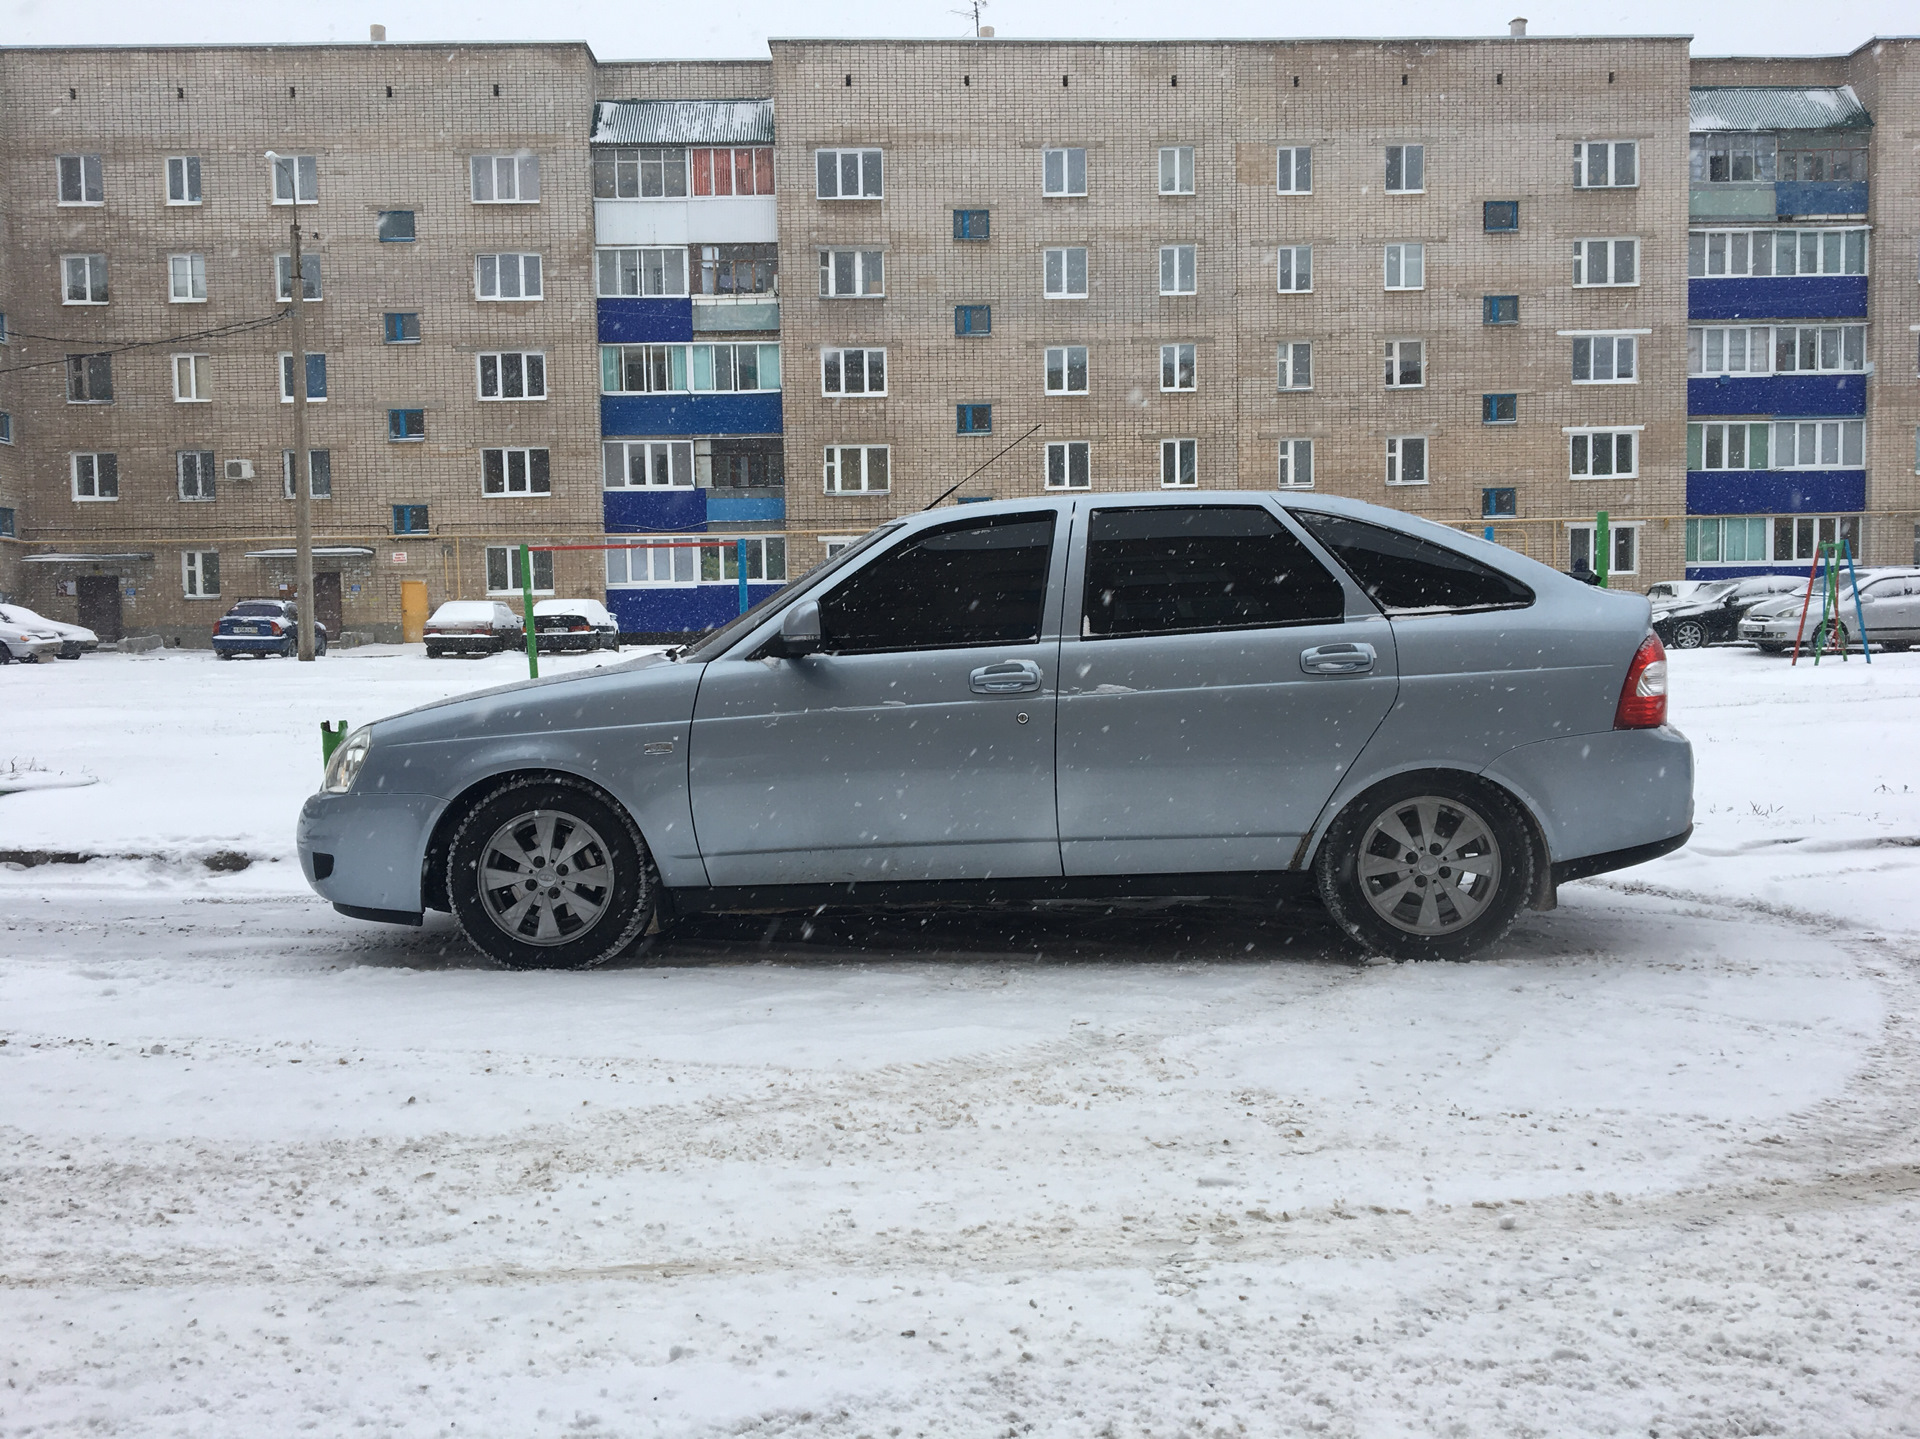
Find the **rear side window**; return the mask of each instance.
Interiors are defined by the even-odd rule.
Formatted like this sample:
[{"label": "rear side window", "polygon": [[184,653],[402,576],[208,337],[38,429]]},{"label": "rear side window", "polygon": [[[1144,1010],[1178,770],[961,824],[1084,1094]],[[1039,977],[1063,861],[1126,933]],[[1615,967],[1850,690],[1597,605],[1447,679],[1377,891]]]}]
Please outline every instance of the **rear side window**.
[{"label": "rear side window", "polygon": [[1344,591],[1335,577],[1267,510],[1252,507],[1156,506],[1094,510],[1089,525],[1082,635],[1091,638],[1230,630],[1340,619],[1344,611]]},{"label": "rear side window", "polygon": [[1041,627],[1055,518],[1052,511],[989,517],[951,524],[913,536],[836,587],[820,600],[823,648],[836,653],[882,652],[1030,643],[1038,640]]},{"label": "rear side window", "polygon": [[1374,602],[1389,615],[1521,607],[1533,603],[1534,592],[1515,579],[1439,544],[1403,532],[1341,516],[1293,510],[1293,516],[1333,554]]}]

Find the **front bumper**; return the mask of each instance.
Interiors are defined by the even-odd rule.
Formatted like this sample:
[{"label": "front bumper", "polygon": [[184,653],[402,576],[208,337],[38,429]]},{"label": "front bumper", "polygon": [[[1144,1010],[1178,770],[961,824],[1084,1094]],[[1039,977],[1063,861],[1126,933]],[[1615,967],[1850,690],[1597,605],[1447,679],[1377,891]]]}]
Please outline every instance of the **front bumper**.
[{"label": "front bumper", "polygon": [[422,866],[428,838],[447,801],[435,796],[420,794],[319,792],[309,797],[302,809],[297,828],[297,846],[303,873],[313,890],[345,912],[416,924],[423,910]]},{"label": "front bumper", "polygon": [[1738,635],[1741,640],[1756,643],[1792,643],[1801,631],[1800,619],[1796,617],[1742,619],[1738,627]]}]

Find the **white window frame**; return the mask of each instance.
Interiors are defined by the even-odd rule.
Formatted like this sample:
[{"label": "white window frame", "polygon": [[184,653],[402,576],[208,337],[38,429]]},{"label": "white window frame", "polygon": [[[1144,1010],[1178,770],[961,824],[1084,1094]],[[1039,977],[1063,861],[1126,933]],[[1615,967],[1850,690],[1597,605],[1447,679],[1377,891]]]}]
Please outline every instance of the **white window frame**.
[{"label": "white window frame", "polygon": [[[179,500],[188,503],[213,503],[218,499],[218,466],[213,450],[181,450],[176,452],[176,492]],[[193,494],[188,490],[189,468],[193,469]],[[202,458],[205,462],[205,472],[202,474]]]},{"label": "white window frame", "polygon": [[[1869,226],[1812,226],[1752,228],[1697,227],[1689,231],[1688,278],[1716,279],[1750,277],[1788,279],[1835,275],[1868,276],[1871,266]],[[1802,266],[1802,251],[1811,246],[1813,269]],[[1789,267],[1781,269],[1783,241]],[[1839,268],[1827,268],[1831,259]]]},{"label": "white window frame", "polygon": [[1309,392],[1313,387],[1312,342],[1303,340],[1282,340],[1277,347],[1277,389],[1281,391]]},{"label": "white window frame", "polygon": [[1189,489],[1198,487],[1197,438],[1189,437],[1163,438],[1160,443],[1161,461],[1161,488],[1166,489]]},{"label": "white window frame", "polygon": [[[1045,446],[1043,475],[1045,488],[1050,491],[1083,491],[1091,489],[1090,441],[1051,441]],[[1076,460],[1080,477],[1075,483]]]},{"label": "white window frame", "polygon": [[[309,446],[306,469],[310,499],[318,501],[332,500],[331,448],[324,446]],[[294,501],[294,450],[284,447],[281,451],[282,465],[283,499],[287,502]],[[314,462],[316,457],[322,457],[319,469],[324,475],[318,473]]]},{"label": "white window frame", "polygon": [[1424,289],[1424,242],[1395,242],[1383,246],[1383,288],[1388,291],[1418,291]]},{"label": "white window frame", "polygon": [[166,204],[171,207],[193,207],[203,204],[200,157],[188,155],[166,156],[165,164],[166,186]]},{"label": "white window frame", "polygon": [[527,205],[540,203],[540,166],[538,153],[523,149],[518,151],[474,154],[469,157],[470,198],[473,204],[503,205],[508,204]]},{"label": "white window frame", "polygon": [[270,161],[270,188],[273,205],[313,205],[318,203],[317,155],[274,155]]},{"label": "white window frame", "polygon": [[[1688,427],[1689,469],[1694,445],[1693,431],[1699,431],[1700,470],[1704,472],[1737,472],[1772,470],[1772,421],[1735,421],[1703,420],[1691,422]],[[1764,443],[1768,452],[1767,464],[1753,465],[1755,430],[1765,436]],[[1710,464],[1713,441],[1717,436],[1722,464]],[[1730,463],[1734,448],[1733,437],[1739,435],[1738,446],[1741,453],[1741,464]]]},{"label": "white window frame", "polygon": [[[75,153],[56,156],[56,205],[60,207],[98,207],[104,205],[103,162],[100,154]],[[79,198],[66,199],[66,173],[70,163],[74,168]]]},{"label": "white window frame", "polygon": [[[1683,563],[1692,566],[1773,564],[1772,516],[1737,515],[1733,516],[1697,516],[1688,518],[1685,527]],[[1748,543],[1754,527],[1758,527],[1760,542],[1758,557],[1748,553],[1735,558],[1727,555],[1726,536],[1728,524],[1741,525],[1742,549],[1752,549]],[[1700,535],[1709,532],[1713,534],[1712,557],[1701,557]]]},{"label": "white window frame", "polygon": [[[691,490],[697,486],[696,461],[693,440],[670,438],[611,439],[602,441],[602,480],[604,490]],[[654,480],[656,458],[665,460],[665,482]],[[612,473],[617,454],[620,475],[615,483]],[[639,460],[638,481],[634,478],[636,452]]]},{"label": "white window frame", "polygon": [[[1609,559],[1608,576],[1638,574],[1639,532],[1643,527],[1643,521],[1611,521],[1609,527],[1609,539],[1615,553]],[[1574,535],[1585,535],[1584,557],[1589,567],[1593,566],[1595,546],[1597,539],[1597,526],[1594,522],[1580,523],[1567,524],[1570,564],[1573,559],[1571,540]],[[1629,568],[1618,567],[1614,562],[1618,555],[1622,535],[1626,537],[1632,551],[1633,566]]]},{"label": "white window frame", "polygon": [[[602,345],[602,394],[636,394],[691,393],[690,363],[687,343],[640,343]],[[640,362],[646,384],[636,389],[626,388],[628,351],[643,351]],[[619,372],[620,387],[608,389],[605,382],[605,363],[609,351],[617,352],[615,362]],[[651,381],[664,370],[665,383],[656,385]]]},{"label": "white window frame", "polygon": [[170,369],[175,403],[194,404],[210,402],[210,356],[204,353],[183,353],[170,355]]},{"label": "white window frame", "polygon": [[[220,598],[219,571],[219,552],[215,550],[195,551],[182,551],[182,597],[191,600]],[[209,568],[212,576],[211,588],[207,584]]]},{"label": "white window frame", "polygon": [[[1609,237],[1587,237],[1574,240],[1573,282],[1574,288],[1630,288],[1639,286],[1641,271],[1639,262],[1640,240],[1635,236],[1613,236]],[[1591,280],[1591,261],[1593,245],[1607,245],[1608,278],[1600,281]],[[1632,256],[1633,277],[1630,281],[1613,278],[1619,273],[1620,246],[1627,246],[1626,252]]]},{"label": "white window frame", "polygon": [[1159,148],[1159,193],[1164,196],[1195,194],[1195,149],[1191,146],[1168,146]]},{"label": "white window frame", "polygon": [[[1688,377],[1749,377],[1770,375],[1773,371],[1773,327],[1769,325],[1691,325],[1688,334]],[[1745,362],[1737,368],[1730,364],[1735,348],[1732,338],[1739,335],[1739,347]],[[1720,362],[1717,366],[1708,362],[1709,351],[1715,348],[1716,339]]]},{"label": "white window frame", "polygon": [[[886,266],[884,250],[880,248],[822,247],[817,252],[820,264],[820,299],[885,299]],[[838,288],[841,276],[840,256],[851,256],[851,290],[842,291]],[[878,288],[868,288],[868,270],[878,268]]]},{"label": "white window frame", "polygon": [[[1631,332],[1593,332],[1571,335],[1571,383],[1581,386],[1639,384],[1638,334]],[[1586,377],[1581,376],[1583,352],[1586,358]],[[1621,374],[1621,363],[1623,356],[1629,373]],[[1604,364],[1599,362],[1603,353],[1607,356]]]},{"label": "white window frame", "polygon": [[[821,351],[821,392],[823,396],[869,398],[886,396],[888,372],[885,347],[823,347]],[[861,389],[848,389],[846,384],[848,372],[845,358],[849,355],[858,355],[861,380]],[[873,373],[877,356],[881,382],[877,389],[868,383]],[[835,388],[829,378],[836,373],[839,378],[839,387]]]},{"label": "white window frame", "polygon": [[[872,201],[884,199],[884,150],[876,147],[838,147],[815,149],[816,199],[832,201]],[[845,184],[849,159],[853,162],[858,193],[846,193]]]},{"label": "white window frame", "polygon": [[201,304],[207,301],[205,265],[205,255],[197,252],[174,253],[168,256],[169,304]]},{"label": "white window frame", "polygon": [[[530,591],[519,583],[520,544],[507,545],[489,545],[484,547],[483,563],[487,595],[519,595],[530,592],[535,595],[551,595],[555,593],[553,555],[551,551],[530,552],[528,556],[532,570]],[[507,580],[505,587],[496,587],[493,582],[495,555],[504,556],[503,571]],[[543,567],[546,572],[544,586],[541,582]]]},{"label": "white window frame", "polygon": [[[483,402],[545,401],[548,397],[546,378],[546,356],[544,351],[500,351],[476,353],[476,398]],[[506,394],[510,359],[519,360],[521,395]],[[488,394],[488,380],[489,360],[492,364],[494,394]],[[538,391],[533,390],[537,374]]]},{"label": "white window frame", "polygon": [[[1639,187],[1638,141],[1632,140],[1584,141],[1574,143],[1574,185],[1576,189],[1614,189]],[[1633,179],[1623,182],[1616,178],[1620,171],[1619,161],[1623,151],[1632,157]],[[1590,176],[1604,172],[1607,178],[1594,183]]]},{"label": "white window frame", "polygon": [[[1386,340],[1384,359],[1385,363],[1384,378],[1386,389],[1407,389],[1424,388],[1428,368],[1423,339],[1402,339]],[[1403,379],[1404,369],[1403,361],[1409,348],[1410,346],[1417,363],[1419,379],[1409,382]]]},{"label": "white window frame", "polygon": [[1160,294],[1164,296],[1184,296],[1197,294],[1197,244],[1174,244],[1160,246]]},{"label": "white window frame", "polygon": [[[1162,393],[1192,393],[1197,391],[1197,348],[1195,344],[1176,342],[1160,345],[1160,388]],[[1177,383],[1181,377],[1181,365],[1184,360],[1186,384]],[[1175,383],[1168,383],[1170,376]]]},{"label": "white window frame", "polygon": [[[735,341],[703,340],[688,345],[688,372],[690,392],[697,394],[748,394],[781,392],[779,344],[749,338]],[[741,369],[737,352],[746,349],[755,350],[755,386],[750,388],[737,383]],[[735,383],[729,386],[718,385],[720,349],[732,352],[728,360]],[[711,352],[704,363],[714,383],[701,384],[702,350]],[[777,382],[770,386],[763,382],[771,370]],[[772,364],[768,365],[768,351],[772,352]]]},{"label": "white window frame", "polygon": [[[491,303],[517,303],[542,301],[544,297],[544,263],[540,252],[483,252],[475,255],[474,284],[476,300]],[[516,285],[520,292],[512,295],[499,293],[499,280],[510,260],[517,273]],[[495,293],[488,294],[484,286],[484,277],[488,260],[493,262]],[[530,269],[535,291],[529,293],[526,285]]]},{"label": "white window frame", "polygon": [[[1393,487],[1412,486],[1423,486],[1431,483],[1431,459],[1429,438],[1423,434],[1390,436],[1386,438],[1386,484]],[[1419,458],[1419,478],[1405,478],[1409,449],[1416,445]]]},{"label": "white window frame", "polygon": [[[480,449],[482,480],[481,493],[484,499],[546,499],[552,496],[552,463],[551,450],[548,446],[532,445],[528,446],[485,446]],[[502,489],[487,490],[487,457],[492,454],[500,455]],[[538,454],[546,454],[547,484],[546,489],[535,489],[534,458]],[[515,487],[513,470],[516,457],[521,471],[519,488]]]},{"label": "white window frame", "polygon": [[[890,445],[847,444],[825,446],[823,452],[823,491],[829,495],[870,495],[890,493],[892,471]],[[873,457],[876,453],[883,456],[878,468],[881,472],[875,484]],[[851,478],[847,473],[849,464],[858,464],[859,473]]]},{"label": "white window frame", "polygon": [[[111,291],[107,255],[100,252],[67,253],[61,256],[61,296],[63,305],[104,305],[109,303]],[[76,261],[81,282],[79,289],[83,292],[80,298],[73,298]]]},{"label": "white window frame", "polygon": [[[1606,480],[1638,478],[1643,425],[1616,426],[1564,427],[1563,432],[1569,439],[1569,478],[1576,480]],[[1594,458],[1598,452],[1597,439],[1603,436],[1607,438],[1608,468],[1604,473],[1594,469]],[[1626,440],[1631,450],[1631,468],[1623,470],[1618,467],[1621,439]],[[1577,467],[1583,463],[1588,467],[1583,470]]]},{"label": "white window frame", "polygon": [[1276,194],[1312,194],[1312,147],[1308,145],[1284,145],[1276,147]]},{"label": "white window frame", "polygon": [[[1087,246],[1047,248],[1043,250],[1043,297],[1048,300],[1075,300],[1089,298],[1089,267]],[[1079,272],[1079,289],[1073,287],[1076,256]]]},{"label": "white window frame", "polygon": [[1797,514],[1772,516],[1769,538],[1769,553],[1777,555],[1780,542],[1780,527],[1787,526],[1791,559],[1767,561],[1776,564],[1806,564],[1817,557],[1817,544],[1833,542],[1843,537],[1849,539],[1856,554],[1859,549],[1859,527],[1862,516],[1855,514],[1830,515]]},{"label": "white window frame", "polygon": [[[301,290],[303,303],[320,303],[324,298],[322,258],[318,253],[303,251],[301,258]],[[281,303],[292,303],[292,257],[290,252],[276,253],[274,261],[275,299]]]},{"label": "white window frame", "polygon": [[[1043,394],[1050,396],[1084,396],[1090,394],[1090,350],[1086,345],[1048,346],[1043,355]],[[1081,386],[1073,388],[1074,358],[1078,354]],[[1061,387],[1055,388],[1053,381],[1057,371]]]},{"label": "white window frame", "polygon": [[[1865,421],[1860,419],[1817,418],[1813,419],[1777,419],[1771,422],[1769,468],[1777,470],[1818,470],[1863,468],[1865,464],[1864,431]],[[1791,462],[1783,462],[1790,434],[1794,456]],[[1803,461],[1801,457],[1810,440],[1814,450],[1813,457]],[[1837,459],[1825,459],[1830,441]],[[1847,459],[1850,449],[1856,457]]]},{"label": "white window frame", "polygon": [[1278,443],[1278,467],[1277,484],[1280,489],[1310,489],[1314,488],[1313,469],[1313,440],[1309,437],[1281,438]]},{"label": "white window frame", "polygon": [[[117,456],[116,452],[71,452],[70,457],[70,492],[73,500],[82,503],[117,502],[120,497],[118,479]],[[100,462],[103,458],[110,461],[112,494],[99,493],[101,487]],[[82,493],[82,461],[88,461],[88,484],[94,493]]]},{"label": "white window frame", "polygon": [[[1846,323],[1799,323],[1777,324],[1773,326],[1771,361],[1774,374],[1823,374],[1864,373],[1867,360],[1867,321]],[[1813,332],[1813,364],[1805,367],[1800,362],[1806,332]],[[1786,366],[1781,363],[1783,343],[1791,347],[1792,363]],[[1837,363],[1829,364],[1829,336],[1832,340],[1832,354]]]},{"label": "white window frame", "polygon": [[[1385,162],[1383,178],[1383,188],[1387,194],[1425,194],[1424,175],[1424,142],[1395,144],[1385,147]],[[1400,167],[1400,184],[1396,186],[1391,182],[1396,161]],[[1414,175],[1418,183],[1406,184],[1410,174]]]},{"label": "white window frame", "polygon": [[[1043,186],[1043,198],[1078,198],[1087,196],[1087,174],[1086,149],[1082,147],[1047,147],[1042,150]],[[1075,189],[1076,166],[1078,185]]]},{"label": "white window frame", "polygon": [[[690,268],[688,248],[684,246],[608,246],[597,248],[595,254],[595,292],[599,298],[679,298],[689,295]],[[625,288],[630,279],[636,288]]]},{"label": "white window frame", "polygon": [[[658,543],[652,547],[623,550],[611,549],[605,553],[608,588],[691,588],[700,582],[701,550],[695,546],[706,537],[690,534],[647,536]],[[638,578],[634,573],[636,565],[643,572]]]},{"label": "white window frame", "polygon": [[[294,370],[293,352],[279,352],[276,363],[281,403],[291,404],[293,400],[291,388]],[[326,376],[325,352],[306,352],[307,361],[318,356],[322,361],[323,384],[330,392],[330,384]],[[311,395],[310,374],[308,374],[309,390],[307,401],[308,405],[326,403],[329,394],[324,393],[317,397]]]},{"label": "white window frame", "polygon": [[1308,244],[1280,245],[1276,253],[1276,291],[1281,294],[1311,293],[1313,288],[1312,245]]},{"label": "white window frame", "polygon": [[[1782,227],[1774,230],[1770,259],[1772,274],[1775,278],[1805,278],[1811,276],[1853,275],[1866,276],[1870,271],[1870,228],[1858,225],[1834,227]],[[1847,269],[1847,241],[1856,235],[1859,239],[1859,269]],[[1794,237],[1789,249],[1793,257],[1791,269],[1781,269],[1781,240],[1788,236]],[[1805,252],[1811,240],[1816,268],[1810,269],[1804,264]],[[1829,251],[1834,252],[1839,268],[1828,268]]]}]

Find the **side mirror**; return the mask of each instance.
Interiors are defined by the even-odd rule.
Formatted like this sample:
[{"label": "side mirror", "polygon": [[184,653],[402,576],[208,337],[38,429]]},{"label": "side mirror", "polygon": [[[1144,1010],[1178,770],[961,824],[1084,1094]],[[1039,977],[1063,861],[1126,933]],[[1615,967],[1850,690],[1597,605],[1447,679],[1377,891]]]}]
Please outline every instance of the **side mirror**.
[{"label": "side mirror", "polygon": [[769,654],[784,658],[799,658],[819,652],[822,646],[821,622],[818,602],[811,599],[802,599],[787,608],[783,615],[779,634],[766,650]]}]

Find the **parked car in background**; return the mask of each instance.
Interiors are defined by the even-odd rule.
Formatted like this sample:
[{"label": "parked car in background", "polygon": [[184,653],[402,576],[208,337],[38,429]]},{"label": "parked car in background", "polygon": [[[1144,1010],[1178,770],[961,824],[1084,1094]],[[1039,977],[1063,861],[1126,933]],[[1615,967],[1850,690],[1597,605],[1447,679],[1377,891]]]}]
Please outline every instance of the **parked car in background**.
[{"label": "parked car in background", "polygon": [[619,631],[617,622],[605,606],[594,600],[549,598],[537,601],[534,606],[534,622],[537,645],[541,651],[619,649]]},{"label": "parked car in background", "polygon": [[[1858,608],[1855,599],[1855,581],[1843,578],[1840,587],[1839,643],[1851,648],[1860,643],[1860,621],[1864,619],[1867,643],[1891,650],[1905,650],[1920,642],[1920,567],[1899,567],[1857,571]],[[1739,636],[1769,653],[1782,653],[1799,638],[1803,646],[1814,650],[1827,649],[1828,627],[1834,622],[1821,617],[1823,593],[1817,580],[1809,603],[1802,579],[1798,593],[1784,595],[1752,607],[1739,625]]]},{"label": "parked car in background", "polygon": [[1217,492],[1028,498],[940,508],[888,522],[710,634],[670,653],[457,697],[356,729],[337,748],[298,825],[304,876],[346,915],[417,926],[427,908],[450,910],[475,947],[504,965],[565,970],[608,962],[675,914],[911,904],[1259,895],[1269,902],[1320,899],[1342,932],[1367,950],[1404,959],[1470,958],[1504,933],[1522,908],[1553,909],[1557,884],[1647,861],[1684,843],[1692,825],[1692,749],[1666,722],[1666,662],[1643,596],[1587,587],[1509,549],[1399,512],[1329,495]]},{"label": "parked car in background", "polygon": [[36,631],[49,631],[58,636],[61,642],[58,657],[64,659],[77,659],[84,653],[98,649],[99,641],[97,634],[90,629],[52,620],[22,606],[14,604],[0,604],[0,621]]},{"label": "parked car in background", "polygon": [[445,601],[426,622],[424,633],[427,657],[436,658],[452,653],[497,653],[524,643],[524,627],[521,617],[500,601]]},{"label": "parked car in background", "polygon": [[[295,602],[276,599],[246,599],[236,603],[215,625],[211,638],[218,659],[229,660],[239,655],[296,657],[298,653],[298,612]],[[327,638],[325,625],[314,622],[314,644],[316,656],[326,654]]]},{"label": "parked car in background", "polygon": [[1776,596],[1805,589],[1805,579],[1791,576],[1757,576],[1709,582],[1668,604],[1653,607],[1652,627],[1666,645],[1676,649],[1688,649],[1737,640],[1740,620],[1752,606]]},{"label": "parked car in background", "polygon": [[1696,591],[1709,582],[1686,580],[1653,583],[1646,592],[1650,604],[1656,609],[1672,604]]},{"label": "parked car in background", "polygon": [[0,665],[17,661],[32,663],[58,654],[62,644],[60,637],[51,630],[0,619]]}]

